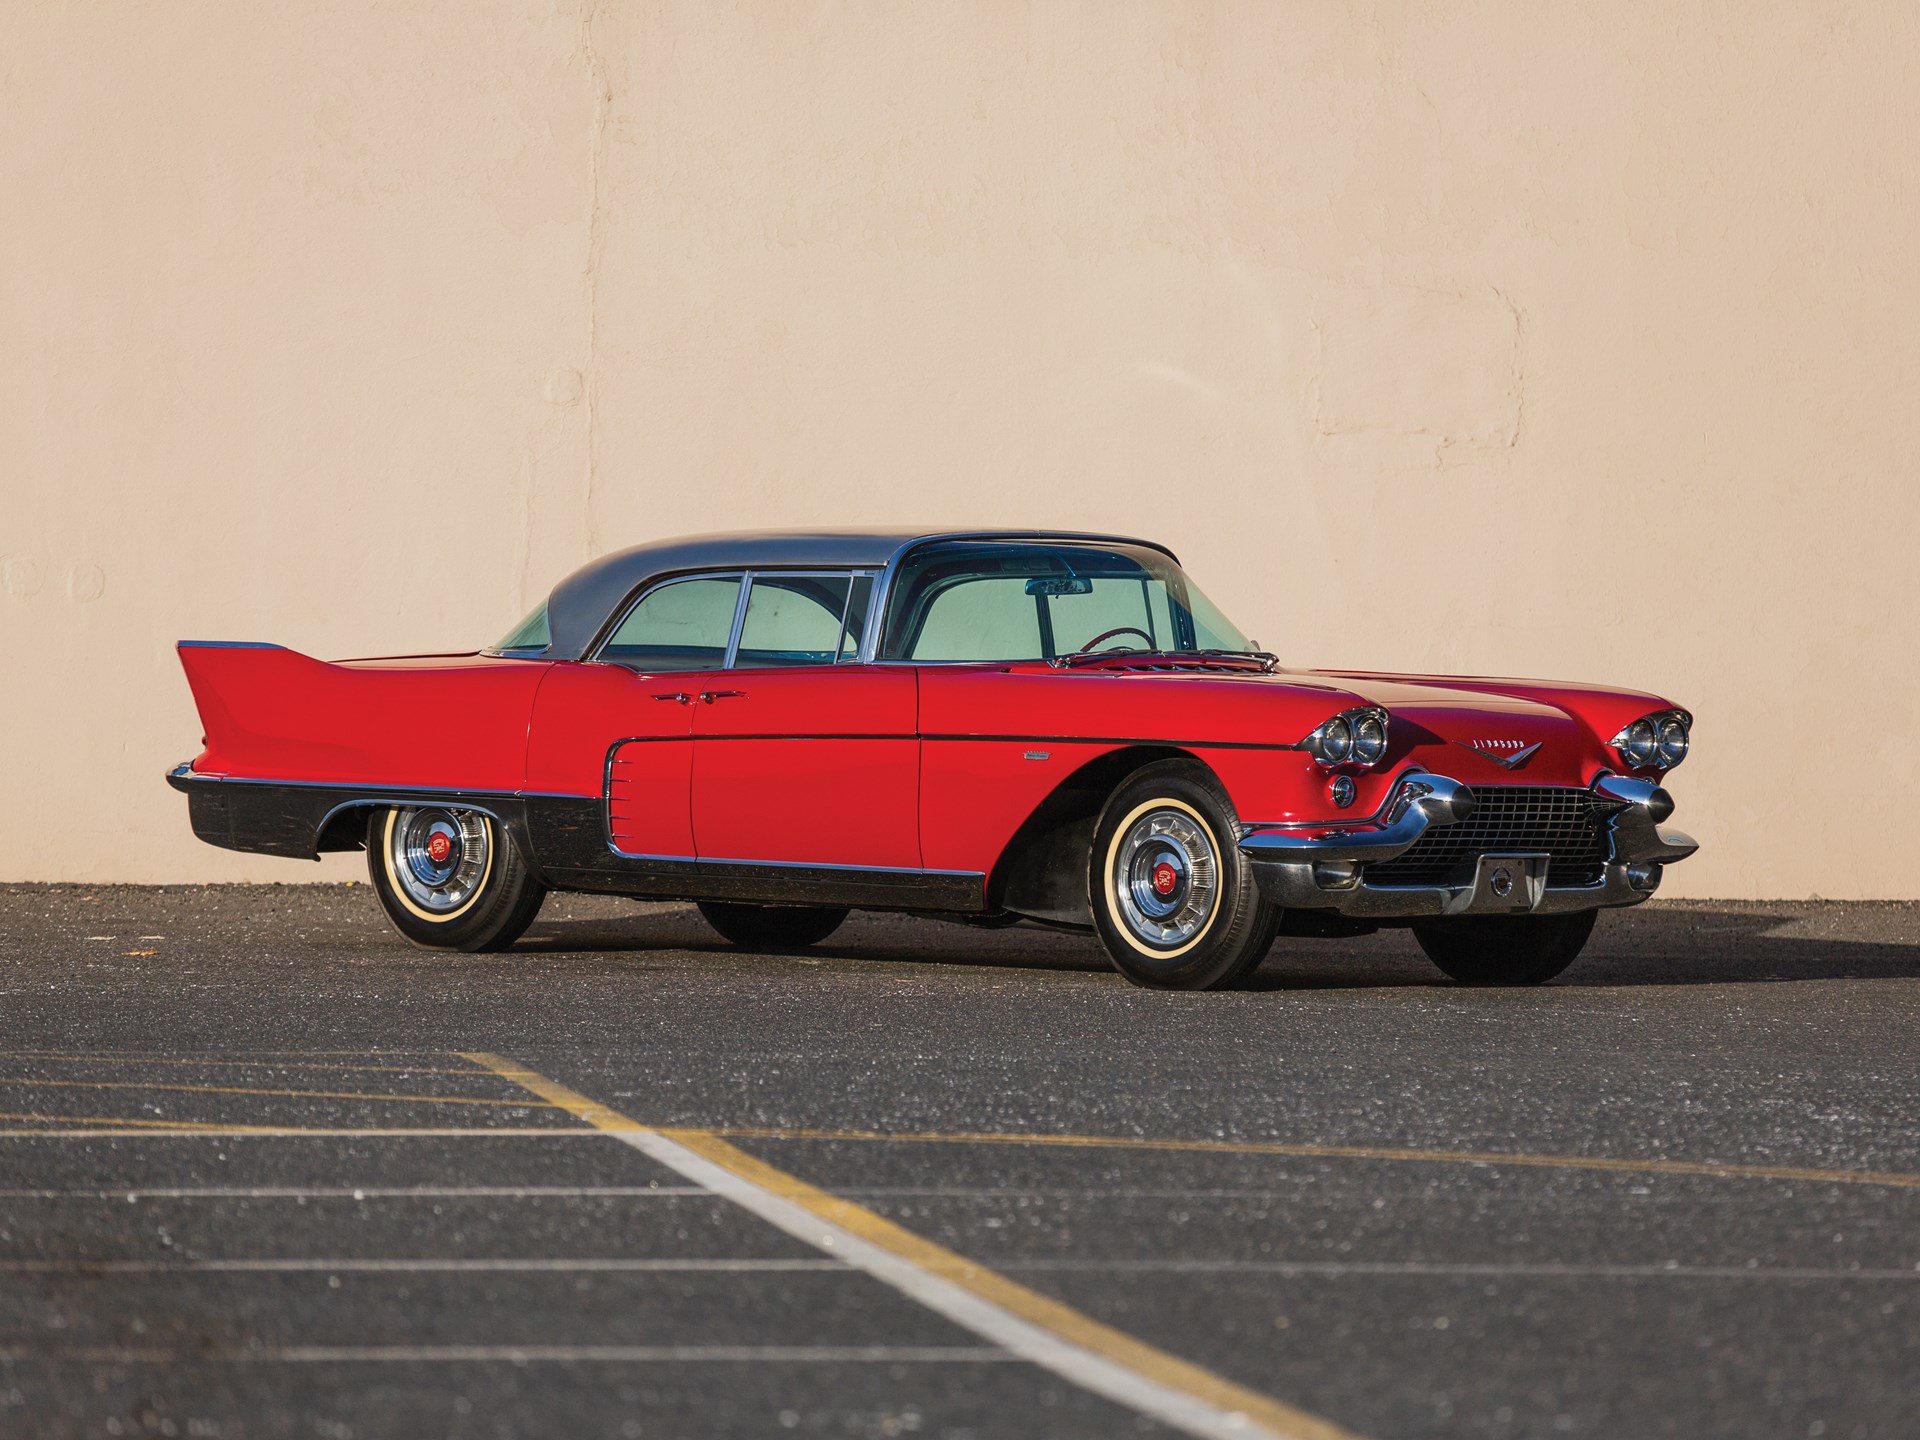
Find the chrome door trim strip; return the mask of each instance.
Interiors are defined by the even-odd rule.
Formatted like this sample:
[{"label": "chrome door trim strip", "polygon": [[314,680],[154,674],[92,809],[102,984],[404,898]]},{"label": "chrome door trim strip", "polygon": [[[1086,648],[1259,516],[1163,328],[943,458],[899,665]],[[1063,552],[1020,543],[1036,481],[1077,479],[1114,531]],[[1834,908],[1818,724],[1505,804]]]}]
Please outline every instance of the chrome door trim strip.
[{"label": "chrome door trim strip", "polygon": [[345,780],[299,780],[194,771],[191,762],[182,762],[167,772],[166,779],[177,788],[192,783],[245,785],[366,792],[385,798],[395,796],[465,796],[500,799],[550,798],[592,801],[601,798],[589,793],[492,789],[484,787],[427,786]]}]

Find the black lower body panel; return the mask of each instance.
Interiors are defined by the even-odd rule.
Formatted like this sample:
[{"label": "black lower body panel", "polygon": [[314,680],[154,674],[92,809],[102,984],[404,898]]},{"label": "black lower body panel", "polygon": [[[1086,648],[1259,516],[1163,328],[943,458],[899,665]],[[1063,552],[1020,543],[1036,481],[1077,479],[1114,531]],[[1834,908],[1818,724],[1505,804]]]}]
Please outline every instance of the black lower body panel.
[{"label": "black lower body panel", "polygon": [[167,778],[188,797],[190,819],[197,838],[225,849],[313,860],[322,852],[363,848],[368,810],[391,805],[439,806],[482,810],[503,823],[542,880],[556,889],[652,898],[840,905],[866,908],[978,913],[985,909],[985,878],[978,873],[706,861],[624,856],[613,850],[607,833],[604,801],[590,797],[510,795],[490,792],[296,784],[199,776],[181,767]]},{"label": "black lower body panel", "polygon": [[526,801],[533,856],[542,875],[553,888],[649,898],[831,905],[865,908],[977,913],[985,909],[985,876],[975,873],[773,863],[723,862],[623,855],[611,847],[603,801],[588,798],[530,797]]},{"label": "black lower body panel", "polygon": [[223,848],[298,859],[317,859],[320,853],[364,848],[365,824],[370,810],[392,805],[436,806],[482,810],[503,823],[523,850],[528,846],[525,801],[521,796],[488,792],[275,782],[197,775],[180,768],[168,774],[168,782],[188,796],[190,822],[198,839]]}]

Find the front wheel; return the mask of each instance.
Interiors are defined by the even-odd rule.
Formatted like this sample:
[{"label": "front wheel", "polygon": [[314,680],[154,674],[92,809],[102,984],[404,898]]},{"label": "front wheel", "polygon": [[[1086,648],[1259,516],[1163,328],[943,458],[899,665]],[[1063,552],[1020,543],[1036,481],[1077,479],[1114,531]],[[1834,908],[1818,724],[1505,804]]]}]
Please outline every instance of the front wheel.
[{"label": "front wheel", "polygon": [[392,925],[417,946],[471,952],[506,950],[526,930],[537,914],[547,891],[531,872],[502,823],[478,810],[431,806],[397,806],[376,810],[369,821],[367,847],[371,882]]},{"label": "front wheel", "polygon": [[709,924],[727,940],[747,948],[788,949],[804,948],[827,938],[844,922],[850,911],[843,907],[784,906],[742,903],[698,902],[698,909]]},{"label": "front wheel", "polygon": [[1240,983],[1263,959],[1276,933],[1280,912],[1261,897],[1250,867],[1237,847],[1238,827],[1226,793],[1208,770],[1194,762],[1168,761],[1146,766],[1127,779],[1110,797],[1096,826],[1089,878],[1090,899],[1097,932],[1112,963],[1128,980],[1144,987],[1186,990],[1226,989]]},{"label": "front wheel", "polygon": [[1573,963],[1589,938],[1598,914],[1596,909],[1560,916],[1476,917],[1437,921],[1412,927],[1414,936],[1429,958],[1453,980],[1475,986],[1519,986],[1540,984],[1557,976]]}]

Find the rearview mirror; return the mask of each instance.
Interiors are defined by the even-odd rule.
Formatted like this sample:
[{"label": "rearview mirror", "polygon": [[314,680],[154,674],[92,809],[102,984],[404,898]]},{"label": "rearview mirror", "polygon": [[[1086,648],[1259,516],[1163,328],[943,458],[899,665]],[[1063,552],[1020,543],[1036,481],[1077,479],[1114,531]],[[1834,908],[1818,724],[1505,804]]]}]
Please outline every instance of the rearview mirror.
[{"label": "rearview mirror", "polygon": [[1084,577],[1038,577],[1026,581],[1025,593],[1030,596],[1088,595],[1092,593],[1092,580]]}]

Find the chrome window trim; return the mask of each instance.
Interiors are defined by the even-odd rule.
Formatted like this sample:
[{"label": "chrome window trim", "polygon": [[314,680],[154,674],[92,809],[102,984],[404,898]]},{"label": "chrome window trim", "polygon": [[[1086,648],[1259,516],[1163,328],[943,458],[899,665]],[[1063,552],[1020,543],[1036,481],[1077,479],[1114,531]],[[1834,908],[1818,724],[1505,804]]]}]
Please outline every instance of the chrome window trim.
[{"label": "chrome window trim", "polygon": [[854,652],[853,659],[840,659],[839,644],[845,633],[856,581],[861,577],[872,578],[879,572],[869,567],[763,567],[742,571],[744,580],[724,669],[737,669],[737,656],[753,584],[757,579],[778,577],[848,579],[848,593],[839,618],[834,661],[826,665],[768,666],[761,669],[831,669],[838,665],[857,662],[859,651]]},{"label": "chrome window trim", "polygon": [[750,595],[755,577],[751,570],[742,572],[741,581],[737,590],[734,613],[730,625],[729,636],[722,659],[722,670],[730,670],[734,668]]},{"label": "chrome window trim", "polygon": [[[696,571],[659,576],[638,590],[618,610],[582,663],[607,664],[627,668],[619,662],[603,659],[604,653],[628,618],[652,594],[670,585],[697,580],[735,580],[739,585],[722,662],[715,670],[734,670],[753,583],[758,577],[845,578],[849,580],[848,599],[841,613],[840,624],[843,635],[856,580],[862,577],[875,579],[859,650],[834,664],[864,663],[869,630],[873,623],[874,602],[879,592],[878,577],[881,572],[871,567],[806,566],[802,565]],[[824,669],[830,666],[766,667]],[[713,673],[698,671],[660,673]]]},{"label": "chrome window trim", "polygon": [[868,626],[872,623],[873,601],[878,589],[879,570],[875,567],[853,570],[849,588],[847,604],[842,617],[839,644],[844,644],[852,616],[853,598],[861,578],[870,581],[867,597],[867,613],[861,617],[859,632],[851,651],[843,653],[837,644],[835,664],[862,664]]}]

